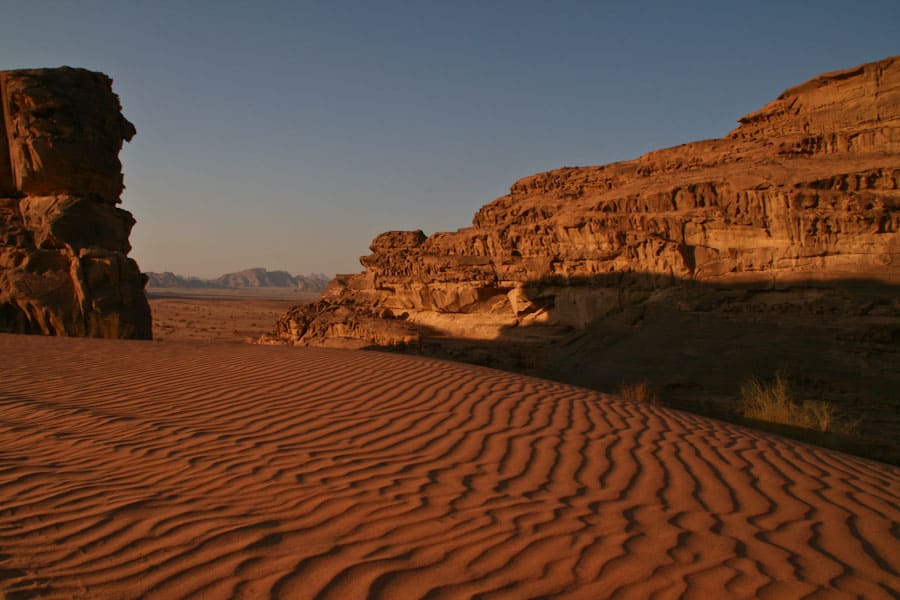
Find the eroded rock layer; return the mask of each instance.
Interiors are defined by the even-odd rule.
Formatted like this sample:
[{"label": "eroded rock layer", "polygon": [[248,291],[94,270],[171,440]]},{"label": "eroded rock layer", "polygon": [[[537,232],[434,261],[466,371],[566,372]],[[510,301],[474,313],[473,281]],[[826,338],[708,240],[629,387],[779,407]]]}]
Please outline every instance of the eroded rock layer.
[{"label": "eroded rock layer", "polygon": [[110,79],[103,74],[65,67],[56,69],[0,71],[0,293],[0,331],[100,337],[151,338],[151,315],[144,293],[144,279],[135,261],[128,257],[130,231],[135,222],[130,212],[117,208],[124,185],[118,153],[135,132],[134,126],[124,118]]},{"label": "eroded rock layer", "polygon": [[740,119],[740,126],[722,139],[701,141],[653,152],[634,160],[597,167],[564,168],[527,177],[513,184],[509,193],[478,210],[471,227],[448,233],[390,232],[379,235],[371,245],[372,254],[361,258],[365,273],[337,278],[322,302],[292,309],[277,324],[277,338],[294,344],[371,343],[385,345],[414,342],[429,334],[493,340],[512,328],[531,325],[583,328],[630,306],[672,296],[673,290],[826,287],[834,283],[861,280],[892,286],[900,281],[900,56],[825,75],[789,89],[760,110]]}]

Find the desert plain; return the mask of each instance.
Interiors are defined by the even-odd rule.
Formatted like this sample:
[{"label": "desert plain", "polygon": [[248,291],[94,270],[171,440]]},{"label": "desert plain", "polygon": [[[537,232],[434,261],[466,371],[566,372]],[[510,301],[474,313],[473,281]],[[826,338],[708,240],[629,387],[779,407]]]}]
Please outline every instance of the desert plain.
[{"label": "desert plain", "polygon": [[272,330],[274,321],[293,305],[317,299],[318,294],[280,288],[232,290],[203,290],[176,288],[148,289],[148,300],[153,316],[153,339],[159,341],[211,341],[240,343],[253,341]]}]

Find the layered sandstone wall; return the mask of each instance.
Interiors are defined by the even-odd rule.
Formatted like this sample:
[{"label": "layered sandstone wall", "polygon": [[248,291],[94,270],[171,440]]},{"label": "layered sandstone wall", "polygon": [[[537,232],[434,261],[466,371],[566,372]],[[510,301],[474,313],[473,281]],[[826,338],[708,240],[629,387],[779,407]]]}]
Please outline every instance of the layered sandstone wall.
[{"label": "layered sandstone wall", "polygon": [[760,110],[740,119],[740,126],[724,138],[698,142],[653,152],[634,160],[597,167],[564,168],[527,177],[514,183],[509,193],[478,210],[471,227],[448,233],[386,232],[372,241],[372,254],[361,258],[365,273],[337,278],[323,302],[291,310],[278,323],[278,337],[291,343],[319,344],[341,339],[382,344],[414,341],[422,333],[493,339],[509,328],[533,324],[583,327],[607,315],[671,289],[698,285],[718,288],[824,286],[836,281],[863,280],[892,285],[900,283],[900,56],[847,70],[823,75],[788,90]]},{"label": "layered sandstone wall", "polygon": [[151,333],[150,311],[143,290],[145,281],[135,261],[128,257],[130,231],[135,222],[130,212],[117,208],[124,185],[118,153],[135,132],[134,126],[124,118],[110,79],[103,74],[65,67],[56,69],[0,71],[0,331],[25,333],[150,339]]}]

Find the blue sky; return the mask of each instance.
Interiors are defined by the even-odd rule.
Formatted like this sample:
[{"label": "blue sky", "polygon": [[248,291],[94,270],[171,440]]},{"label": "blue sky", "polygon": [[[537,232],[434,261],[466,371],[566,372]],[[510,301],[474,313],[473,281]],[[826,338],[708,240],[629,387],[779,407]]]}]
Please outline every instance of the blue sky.
[{"label": "blue sky", "polygon": [[143,270],[210,276],[254,266],[305,272],[356,272],[373,236],[388,229],[423,229],[428,233],[468,226],[477,208],[505,193],[515,179],[561,166],[599,164],[628,159],[657,148],[726,134],[738,118],[776,97],[783,89],[819,74],[900,53],[900,0],[816,1],[499,1],[273,2],[4,0],[0,9],[0,69],[69,65],[107,72],[139,134],[122,151],[126,185],[123,207],[136,215],[132,254]]}]

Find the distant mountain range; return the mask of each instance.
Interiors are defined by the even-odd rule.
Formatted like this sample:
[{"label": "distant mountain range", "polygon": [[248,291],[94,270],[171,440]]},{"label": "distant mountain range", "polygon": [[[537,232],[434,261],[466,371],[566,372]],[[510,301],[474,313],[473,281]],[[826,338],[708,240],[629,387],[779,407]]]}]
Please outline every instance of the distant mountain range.
[{"label": "distant mountain range", "polygon": [[186,277],[169,272],[158,273],[152,272],[145,273],[149,278],[147,288],[191,288],[214,289],[275,288],[295,288],[299,290],[313,292],[322,292],[330,280],[325,274],[299,275],[294,276],[284,270],[269,271],[263,268],[253,268],[226,274],[214,279],[203,279],[196,277]]}]

